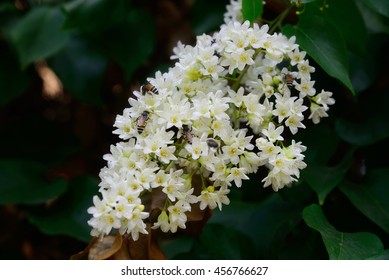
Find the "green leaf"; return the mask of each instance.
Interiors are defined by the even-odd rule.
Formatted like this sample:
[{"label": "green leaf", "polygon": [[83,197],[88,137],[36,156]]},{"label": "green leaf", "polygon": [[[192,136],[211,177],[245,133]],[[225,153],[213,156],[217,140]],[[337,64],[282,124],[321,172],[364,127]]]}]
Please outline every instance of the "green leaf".
[{"label": "green leaf", "polygon": [[[346,43],[349,48],[353,50],[359,54],[364,54],[366,49],[367,43],[367,33],[365,24],[362,16],[354,0],[344,0],[340,1],[333,1],[330,3],[328,8],[322,9],[324,10],[320,12],[319,5],[311,5],[316,6],[317,16],[325,16],[340,32]],[[307,14],[302,14],[301,17],[307,16],[312,9],[307,8],[306,10]]]},{"label": "green leaf", "polygon": [[68,42],[70,34],[66,31],[61,30],[64,21],[64,17],[58,7],[53,7],[42,6],[33,9],[25,16],[20,19],[15,25],[11,27],[8,33],[10,40],[18,54],[20,62],[23,68],[26,68],[29,64],[38,60],[45,59],[56,53],[64,47]]},{"label": "green leaf", "polygon": [[26,72],[21,71],[18,66],[18,62],[16,57],[6,48],[2,48],[0,52],[0,107],[5,105],[23,93],[29,85],[30,79]]},{"label": "green leaf", "polygon": [[128,15],[125,21],[121,25],[104,32],[102,36],[99,35],[100,40],[98,42],[100,46],[102,46],[109,56],[113,58],[122,68],[124,70],[126,79],[130,79],[134,71],[143,64],[144,64],[146,60],[152,53],[155,44],[154,37],[155,33],[153,20],[149,14],[140,10],[133,10]]},{"label": "green leaf", "polygon": [[262,0],[243,0],[242,3],[242,11],[243,19],[245,20],[249,20],[251,24],[256,20],[260,18],[262,14],[263,7],[263,3]]},{"label": "green leaf", "polygon": [[[376,34],[384,33],[389,34],[389,18],[384,16],[381,14],[371,9],[367,8],[365,4],[361,1],[356,1],[356,5],[358,6],[359,10],[363,17],[367,28],[371,33],[378,33]],[[369,51],[371,46],[372,46],[370,40],[369,43]]]},{"label": "green leaf", "polygon": [[204,230],[200,236],[200,240],[205,246],[211,254],[214,259],[229,259],[233,260],[246,259],[252,259],[254,255],[253,249],[253,244],[251,239],[243,233],[232,228],[220,225],[214,225],[210,224],[205,226]]},{"label": "green leaf", "polygon": [[301,219],[300,215],[302,207],[294,205],[283,200],[280,194],[274,193],[262,202],[258,203],[252,203],[236,201],[231,201],[230,205],[223,207],[223,211],[214,213],[214,214],[208,223],[226,226],[236,229],[249,237],[253,240],[257,257],[266,258],[274,258],[278,249],[282,246],[282,241],[290,231]]},{"label": "green leaf", "polygon": [[54,182],[50,182],[44,178],[44,172],[46,171],[46,167],[38,162],[26,160],[12,159],[0,159],[0,204],[37,204],[45,202],[58,196],[66,190],[66,184],[64,180],[58,180]]},{"label": "green leaf", "polygon": [[7,25],[14,20],[18,18],[19,12],[14,3],[10,1],[4,2],[0,3],[0,28],[7,28]]},{"label": "green leaf", "polygon": [[389,17],[389,2],[386,0],[362,0],[365,4],[373,10],[387,17]]},{"label": "green leaf", "polygon": [[320,232],[331,260],[348,260],[367,259],[379,254],[383,254],[384,250],[383,245],[379,238],[373,234],[365,232],[353,233],[346,233],[338,231],[327,221],[319,205],[312,205],[305,208],[303,212],[303,218],[308,226]]},{"label": "green leaf", "polygon": [[335,131],[330,127],[322,123],[319,124],[308,128],[297,135],[297,140],[302,142],[307,147],[307,151],[305,153],[305,162],[307,163],[307,167],[301,171],[301,179],[307,182],[311,189],[315,191],[319,200],[319,204],[323,205],[327,196],[343,179],[347,171],[351,164],[353,150],[349,150],[343,158],[341,162],[334,166],[334,165],[329,166],[328,164],[332,157],[336,154],[340,141],[340,140]]},{"label": "green leaf", "polygon": [[323,165],[327,164],[336,152],[339,146],[340,140],[333,128],[322,122],[316,125],[311,126],[304,130],[303,130],[296,135],[296,140],[302,142],[307,148],[305,155],[305,161],[310,164],[311,163],[321,164]]},{"label": "green leaf", "polygon": [[54,206],[45,213],[30,213],[29,218],[30,222],[34,224],[43,232],[50,235],[67,235],[78,239],[85,242],[89,242],[91,238],[90,233],[91,229],[86,222],[90,219],[90,215],[87,213],[87,209],[94,203],[92,201],[93,195],[97,194],[98,181],[94,178],[89,176],[84,176],[73,180],[70,184],[69,189],[56,203]]},{"label": "green leaf", "polygon": [[389,250],[385,250],[384,252],[369,258],[369,260],[389,260]]},{"label": "green leaf", "polygon": [[301,178],[305,180],[308,184],[317,194],[320,205],[323,205],[326,198],[331,191],[340,184],[340,183],[344,178],[352,162],[351,154],[350,152],[350,156],[337,166],[332,167],[330,166],[321,165],[312,163],[308,164],[308,167],[302,171]]},{"label": "green leaf", "polygon": [[381,120],[378,122],[371,122],[372,118],[370,118],[357,122],[352,122],[348,120],[344,119],[339,119],[336,123],[336,129],[339,134],[341,138],[350,143],[361,146],[365,146],[379,141],[388,137],[389,137],[389,126],[381,126],[382,123],[385,123]]},{"label": "green leaf", "polygon": [[118,0],[114,1],[108,0],[91,0],[87,1],[83,0],[75,0],[63,5],[63,10],[66,16],[66,19],[64,24],[64,28],[74,28],[85,31],[96,31],[105,29],[114,25],[118,24],[124,20],[130,8],[130,1],[124,0]]},{"label": "green leaf", "polygon": [[191,10],[191,24],[192,30],[194,35],[200,35],[204,33],[209,33],[218,29],[223,22],[223,18],[225,7],[225,3],[218,1],[197,0],[195,1]]},{"label": "green leaf", "polygon": [[389,234],[389,205],[388,201],[389,197],[389,168],[384,168],[382,169],[376,169],[368,172],[363,183],[359,184],[353,183],[349,181],[345,181],[340,187],[340,190],[345,194],[355,207],[371,220],[387,232]]},{"label": "green leaf", "polygon": [[[378,63],[380,62],[375,57],[373,58],[369,55],[368,57],[364,56],[360,56],[350,53],[350,75],[351,81],[356,92],[360,93],[364,90],[368,89],[376,80],[379,68]],[[370,37],[369,40],[376,49],[379,44],[374,43],[374,38]],[[379,49],[375,50],[371,50],[377,57],[379,53]]]},{"label": "green leaf", "polygon": [[178,235],[166,240],[162,240],[160,243],[160,246],[162,250],[166,256],[168,260],[179,258],[180,256],[189,252],[194,244],[194,238],[189,236],[182,236]]},{"label": "green leaf", "polygon": [[63,83],[65,90],[80,100],[88,104],[98,106],[102,106],[101,93],[101,89],[103,77],[105,73],[107,63],[107,59],[85,40],[79,37],[74,37],[66,47],[54,57],[47,62]]},{"label": "green leaf", "polygon": [[334,26],[323,18],[318,16],[307,16],[302,18],[296,26],[286,25],[281,31],[289,37],[296,36],[296,42],[325,70],[327,74],[341,81],[351,92],[355,93],[349,77],[349,66],[348,55],[345,42],[342,36]]},{"label": "green leaf", "polygon": [[[342,139],[352,144],[360,146],[366,146],[380,141],[388,137],[389,137],[389,126],[387,125],[389,122],[389,114],[387,113],[389,101],[389,96],[385,90],[374,95],[368,96],[360,100],[360,106],[359,118],[355,120],[341,119],[337,120],[335,130]],[[379,102],[377,102],[377,96],[379,96]]]}]

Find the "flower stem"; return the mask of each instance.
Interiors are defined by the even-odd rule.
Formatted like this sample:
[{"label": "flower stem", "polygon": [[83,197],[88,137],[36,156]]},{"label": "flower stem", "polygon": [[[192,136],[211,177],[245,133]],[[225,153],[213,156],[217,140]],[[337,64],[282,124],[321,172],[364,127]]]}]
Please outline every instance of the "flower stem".
[{"label": "flower stem", "polygon": [[288,8],[284,10],[281,14],[278,15],[270,25],[269,32],[271,34],[273,34],[276,29],[281,29],[282,23],[285,18],[289,13],[292,8],[292,6],[289,6]]}]

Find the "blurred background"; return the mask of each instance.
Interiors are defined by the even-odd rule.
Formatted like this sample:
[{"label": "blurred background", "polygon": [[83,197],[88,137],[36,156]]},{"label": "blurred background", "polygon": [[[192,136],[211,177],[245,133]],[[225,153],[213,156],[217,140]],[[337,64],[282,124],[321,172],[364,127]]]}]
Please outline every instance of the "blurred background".
[{"label": "blurred background", "polygon": [[0,152],[0,219],[3,229],[0,233],[0,259],[65,259],[85,248],[90,239],[86,210],[92,203],[92,195],[97,194],[98,172],[106,164],[101,158],[118,139],[112,132],[116,114],[121,114],[133,90],[138,90],[143,83],[158,70],[165,71],[173,64],[169,59],[173,48],[179,40],[185,43],[194,43],[196,35],[216,29],[221,24],[227,1],[213,1],[206,5],[206,1],[134,1],[122,0],[34,1],[0,1]]},{"label": "blurred background", "polygon": [[[115,116],[122,113],[132,93],[158,70],[163,72],[173,65],[169,58],[178,40],[194,45],[196,35],[217,30],[223,22],[223,14],[229,1],[179,0],[74,0],[70,1],[40,0],[0,1],[0,224],[0,259],[66,259],[84,249],[90,241],[87,209],[98,190],[98,173],[105,163],[101,158],[118,139],[112,132]],[[260,174],[256,175],[239,190],[231,193],[231,205],[224,208],[222,213],[215,211],[209,221],[204,220],[202,224],[183,233],[162,236],[160,243],[161,249],[168,258],[207,259],[327,259],[328,255],[319,233],[307,227],[301,214],[304,207],[321,199],[329,221],[339,230],[348,232],[369,231],[378,236],[387,249],[389,243],[388,224],[378,225],[367,218],[350,197],[349,185],[362,183],[367,170],[378,169],[379,186],[387,184],[375,195],[389,203],[389,187],[387,183],[388,159],[379,156],[388,146],[388,57],[388,21],[372,11],[370,17],[380,24],[366,29],[362,44],[370,43],[368,50],[350,47],[351,79],[358,94],[355,98],[338,82],[328,76],[315,63],[317,85],[333,92],[337,103],[329,112],[331,117],[318,126],[307,129],[300,137],[308,147],[307,160],[316,163],[305,171],[298,186],[277,193],[261,187]],[[268,1],[264,8],[264,19],[273,20],[286,6],[285,1]],[[296,23],[296,17],[290,16],[285,22]],[[344,188],[338,186],[345,180],[349,180]],[[317,191],[325,184],[325,193]],[[383,212],[389,214],[387,207]]]}]

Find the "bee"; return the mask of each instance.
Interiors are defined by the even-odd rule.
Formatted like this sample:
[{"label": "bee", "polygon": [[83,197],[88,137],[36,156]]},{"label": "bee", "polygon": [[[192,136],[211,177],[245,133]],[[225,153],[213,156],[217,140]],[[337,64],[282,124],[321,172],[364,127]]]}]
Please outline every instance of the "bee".
[{"label": "bee", "polygon": [[190,144],[191,144],[193,140],[193,136],[190,129],[188,125],[183,125],[183,135],[185,140]]},{"label": "bee", "polygon": [[159,94],[159,92],[157,88],[153,85],[150,83],[148,83],[142,86],[141,87],[141,91],[143,95],[148,94]]},{"label": "bee", "polygon": [[149,118],[149,112],[145,111],[137,118],[137,121],[136,121],[138,133],[141,134],[144,130],[146,125]]},{"label": "bee", "polygon": [[283,80],[289,89],[292,88],[294,80],[294,76],[291,74],[285,74],[283,78]]},{"label": "bee", "polygon": [[216,149],[218,149],[219,145],[213,138],[208,138],[206,141],[207,144],[209,148]]}]

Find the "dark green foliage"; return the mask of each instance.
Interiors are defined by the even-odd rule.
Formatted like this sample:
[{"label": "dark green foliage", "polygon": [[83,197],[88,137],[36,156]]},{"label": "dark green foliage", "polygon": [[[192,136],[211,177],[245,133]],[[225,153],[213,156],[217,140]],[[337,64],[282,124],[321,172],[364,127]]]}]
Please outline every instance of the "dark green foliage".
[{"label": "dark green foliage", "polygon": [[242,0],[242,12],[243,18],[250,21],[250,23],[252,23],[256,20],[260,18],[262,14],[263,4],[262,0]]}]

